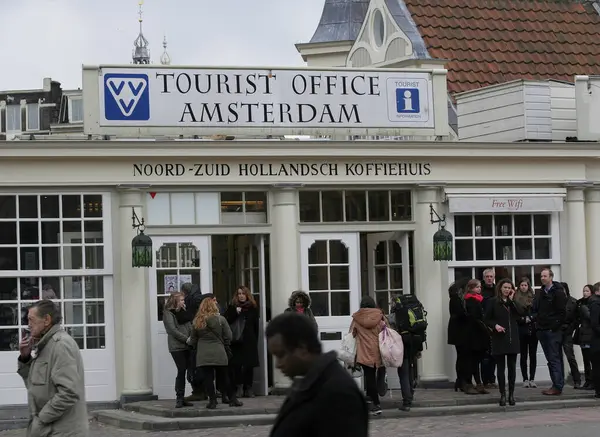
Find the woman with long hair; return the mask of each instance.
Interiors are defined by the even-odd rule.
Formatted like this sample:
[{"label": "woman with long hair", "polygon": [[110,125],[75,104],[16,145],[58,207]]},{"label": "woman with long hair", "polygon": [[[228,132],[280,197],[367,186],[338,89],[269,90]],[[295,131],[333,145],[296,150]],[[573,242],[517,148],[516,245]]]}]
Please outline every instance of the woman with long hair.
[{"label": "woman with long hair", "polygon": [[217,403],[215,380],[219,380],[223,395],[228,397],[230,407],[238,407],[243,405],[237,398],[235,391],[229,382],[228,373],[228,365],[231,354],[230,346],[232,337],[232,333],[226,319],[220,315],[219,308],[215,299],[205,298],[201,303],[193,323],[193,327],[189,344],[196,344],[196,366],[201,368],[205,392],[209,397],[208,409],[216,409]]},{"label": "woman with long hair", "polygon": [[[531,286],[529,278],[525,277],[520,279],[517,290],[514,296],[514,301],[517,302],[522,309],[523,313],[519,320],[520,365],[523,381],[523,388],[537,388],[535,381],[537,362],[537,355],[538,341],[532,314],[533,301],[535,294]],[[529,373],[528,370],[528,359],[529,361]]]},{"label": "woman with long hair", "polygon": [[231,381],[237,388],[237,397],[254,397],[253,387],[254,373],[254,368],[260,365],[258,352],[259,320],[260,315],[258,306],[249,288],[243,285],[238,287],[230,305],[226,309],[224,316],[227,320],[232,330],[232,340],[231,347],[233,356],[229,364],[230,377]]},{"label": "woman with long hair", "polygon": [[593,285],[588,284],[583,287],[583,297],[578,300],[578,309],[579,325],[574,334],[574,343],[580,346],[583,358],[585,382],[583,386],[584,390],[594,390],[595,384],[600,384],[600,381],[593,381],[592,374],[591,349],[591,345],[594,335],[591,323],[590,304],[589,300],[593,294]]},{"label": "woman with long hair", "polygon": [[515,290],[514,285],[510,279],[501,279],[496,286],[496,295],[490,302],[485,313],[485,321],[492,331],[491,342],[491,352],[497,366],[497,378],[500,395],[499,406],[506,406],[507,399],[506,394],[506,373],[508,373],[508,402],[511,407],[515,405],[514,395],[516,376],[516,365],[517,355],[520,351],[519,338],[519,321],[523,314],[523,308],[514,300]]},{"label": "woman with long hair", "polygon": [[167,335],[168,349],[175,363],[177,370],[177,374],[175,382],[176,404],[176,408],[192,406],[192,404],[184,400],[186,381],[186,371],[188,371],[192,352],[187,342],[191,334],[191,324],[186,317],[185,295],[181,292],[175,292],[170,294],[165,303],[163,314],[163,322]]},{"label": "woman with long hair", "polygon": [[[490,341],[488,329],[484,322],[483,297],[481,293],[482,288],[480,280],[475,279],[470,279],[465,287],[464,300],[464,305],[467,318],[467,321],[464,327],[464,335],[469,338],[468,346],[465,351],[467,355],[466,357],[465,372],[463,379],[465,383],[464,388],[464,392],[468,394],[486,394],[490,393],[483,387],[481,376],[481,365],[485,352],[488,350]],[[472,384],[473,378],[476,385]]]},{"label": "woman with long hair", "polygon": [[351,324],[350,329],[357,341],[357,349],[356,362],[362,367],[364,374],[366,387],[366,391],[372,403],[371,413],[379,416],[382,412],[380,404],[377,383],[377,370],[382,367],[382,360],[379,348],[379,334],[386,323],[383,311],[377,307],[376,303],[372,297],[368,296],[364,296],[361,301],[360,309],[351,316],[353,320]]}]

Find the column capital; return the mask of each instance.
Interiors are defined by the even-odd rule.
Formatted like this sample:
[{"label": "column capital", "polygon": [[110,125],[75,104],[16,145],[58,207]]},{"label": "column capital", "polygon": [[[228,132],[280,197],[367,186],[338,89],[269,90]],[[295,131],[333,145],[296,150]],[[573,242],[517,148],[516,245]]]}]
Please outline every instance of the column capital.
[{"label": "column capital", "polygon": [[594,184],[586,189],[585,194],[585,199],[587,203],[599,203],[600,201],[600,183],[594,183]]},{"label": "column capital", "polygon": [[563,184],[567,189],[568,190],[583,190],[588,188],[594,185],[594,183],[590,181],[584,180],[573,180],[571,181],[567,181]]}]

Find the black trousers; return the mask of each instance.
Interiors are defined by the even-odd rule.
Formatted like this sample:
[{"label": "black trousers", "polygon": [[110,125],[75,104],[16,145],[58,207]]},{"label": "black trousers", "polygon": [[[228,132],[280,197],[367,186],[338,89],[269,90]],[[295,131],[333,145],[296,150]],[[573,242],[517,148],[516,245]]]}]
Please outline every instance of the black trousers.
[{"label": "black trousers", "polygon": [[495,374],[496,364],[494,358],[488,350],[482,358],[481,365],[481,375],[483,384],[491,384],[495,383]]},{"label": "black trousers", "polygon": [[582,356],[583,357],[584,371],[585,383],[593,383],[592,372],[592,355],[591,348],[581,348]]},{"label": "black trousers", "polygon": [[508,383],[509,393],[514,393],[516,377],[516,368],[517,354],[508,354],[506,355],[498,355],[494,356],[495,362],[497,369],[497,380],[500,393],[505,394],[506,392],[506,373],[508,373]]},{"label": "black trousers", "polygon": [[360,364],[363,370],[366,389],[367,395],[371,400],[373,404],[379,406],[380,404],[379,396],[377,388],[377,370],[375,367],[371,367]]},{"label": "black trousers", "polygon": [[[537,350],[539,342],[534,332],[532,336],[527,333],[520,333],[520,365],[523,381],[534,381],[536,372],[537,362]],[[529,374],[528,371],[528,358],[529,360]]]},{"label": "black trousers", "polygon": [[230,365],[229,368],[230,382],[235,386],[243,386],[244,389],[251,389],[253,385],[254,377],[254,368],[252,367],[240,365]]},{"label": "black trousers", "polygon": [[229,381],[228,366],[201,366],[203,377],[203,387],[210,400],[216,399],[216,386],[219,385],[220,390],[223,395],[227,395],[231,399],[234,397],[235,393],[232,386]]},{"label": "black trousers", "polygon": [[179,398],[183,397],[185,393],[186,379],[186,373],[189,369],[190,360],[191,356],[191,349],[178,351],[172,352],[171,351],[171,355],[175,363],[177,370],[177,374],[175,382],[175,389],[176,397]]},{"label": "black trousers", "polygon": [[577,361],[575,357],[573,341],[573,331],[567,331],[563,333],[563,342],[562,344],[563,350],[568,362],[573,380],[574,384],[581,384],[581,373],[580,373]]},{"label": "black trousers", "polygon": [[483,352],[471,350],[469,347],[457,347],[457,365],[459,368],[459,377],[462,384],[472,384],[474,379],[476,385],[482,384],[482,380],[480,370],[483,357]]},{"label": "black trousers", "polygon": [[600,350],[593,350],[591,353],[592,376],[594,382],[595,392],[597,396],[600,396]]}]

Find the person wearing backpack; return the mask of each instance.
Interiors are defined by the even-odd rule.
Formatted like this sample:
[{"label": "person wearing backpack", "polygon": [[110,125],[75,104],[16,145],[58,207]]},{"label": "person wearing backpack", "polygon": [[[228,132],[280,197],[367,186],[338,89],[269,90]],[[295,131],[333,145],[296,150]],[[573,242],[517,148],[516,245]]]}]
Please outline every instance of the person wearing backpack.
[{"label": "person wearing backpack", "polygon": [[400,409],[404,411],[410,411],[413,401],[416,376],[416,360],[423,350],[423,345],[426,340],[427,318],[427,314],[421,302],[413,295],[400,295],[395,297],[392,303],[393,324],[394,328],[402,337],[404,345],[404,356],[403,365],[397,369],[403,398],[403,403]]}]

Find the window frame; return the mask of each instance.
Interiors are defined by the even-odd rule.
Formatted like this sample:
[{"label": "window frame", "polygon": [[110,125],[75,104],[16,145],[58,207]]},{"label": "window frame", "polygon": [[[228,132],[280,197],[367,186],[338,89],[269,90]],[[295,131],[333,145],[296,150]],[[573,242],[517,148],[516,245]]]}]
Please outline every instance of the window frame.
[{"label": "window frame", "polygon": [[[11,104],[7,104],[5,108],[5,125],[6,129],[5,129],[7,134],[14,133],[22,132],[23,130],[21,115],[21,105],[13,103]],[[9,113],[13,108],[17,108],[17,116],[16,120],[18,120],[18,124],[19,128],[17,129],[9,129],[8,118],[9,120]]]},{"label": "window frame", "polygon": [[[69,123],[74,124],[76,124],[83,123],[84,119],[83,97],[78,95],[76,96],[67,96],[68,102],[68,117]],[[81,120],[73,120],[73,102],[76,101],[80,101],[82,106],[81,109]]]},{"label": "window frame", "polygon": [[[17,204],[16,217],[12,218],[0,219],[0,223],[17,222],[38,223],[38,244],[31,244],[21,245],[17,234],[17,244],[3,244],[2,247],[17,247],[17,270],[0,270],[0,278],[17,279],[17,296],[10,299],[1,300],[0,304],[17,305],[20,317],[22,309],[32,304],[36,300],[22,299],[23,280],[29,278],[43,281],[50,278],[58,280],[61,288],[60,296],[56,300],[60,305],[65,318],[66,306],[70,304],[81,305],[83,318],[82,323],[62,323],[65,328],[72,331],[83,331],[81,351],[113,350],[114,332],[112,324],[114,324],[113,305],[113,288],[114,284],[113,261],[112,209],[112,197],[110,192],[77,190],[73,191],[0,192],[0,196],[15,196]],[[62,237],[59,243],[49,245],[42,243],[39,231],[43,222],[59,222],[61,235],[63,231],[62,223],[69,221],[77,222],[77,217],[71,220],[62,216],[62,196],[74,196],[72,195],[86,196],[102,196],[102,217],[89,217],[88,220],[102,222],[103,268],[87,269],[83,263],[85,257],[84,253],[86,247],[95,247],[101,245],[97,243],[86,244],[82,240],[82,269],[62,269],[44,270],[39,268],[43,265],[38,265],[36,270],[23,270],[20,260],[20,248],[25,247],[39,248],[46,247],[55,247],[64,248],[73,247],[75,244],[65,243]],[[77,278],[85,280],[89,278],[98,278],[102,285],[103,293],[102,297],[88,297],[83,290],[80,297],[65,297],[67,288],[66,282]],[[60,196],[58,218],[41,218],[40,203],[41,196]],[[18,196],[36,196],[38,204],[37,218],[19,217],[19,206]],[[88,323],[86,316],[88,307],[87,303],[103,303],[104,313],[103,322]],[[89,338],[97,339],[96,334],[88,336],[88,328],[103,328],[104,334],[104,347],[91,349],[87,348]],[[18,324],[2,326],[0,332],[18,329],[20,337],[24,326],[19,318]],[[86,217],[83,213],[80,219],[82,224],[81,235],[84,240]],[[9,352],[0,350],[0,354]],[[60,252],[64,260],[62,248]],[[73,333],[75,338],[80,338]]]},{"label": "window frame", "polygon": [[[40,113],[41,107],[39,102],[32,102],[26,104],[26,131],[37,131],[41,130],[41,115]],[[36,106],[37,120],[37,127],[35,128],[31,128],[30,125],[30,109],[31,105],[35,105]]]}]

